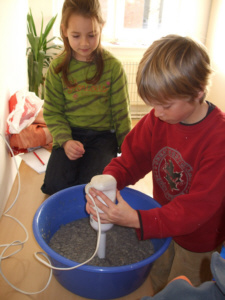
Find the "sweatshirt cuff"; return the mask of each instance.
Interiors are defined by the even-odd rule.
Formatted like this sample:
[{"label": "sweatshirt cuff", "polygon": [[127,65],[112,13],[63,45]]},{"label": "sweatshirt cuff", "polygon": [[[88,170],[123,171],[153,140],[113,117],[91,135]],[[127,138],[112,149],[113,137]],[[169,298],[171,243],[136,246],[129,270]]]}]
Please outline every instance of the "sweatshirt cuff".
[{"label": "sweatshirt cuff", "polygon": [[140,212],[139,211],[138,209],[137,211],[140,225],[140,228],[136,229],[136,233],[139,240],[143,240],[143,226]]}]

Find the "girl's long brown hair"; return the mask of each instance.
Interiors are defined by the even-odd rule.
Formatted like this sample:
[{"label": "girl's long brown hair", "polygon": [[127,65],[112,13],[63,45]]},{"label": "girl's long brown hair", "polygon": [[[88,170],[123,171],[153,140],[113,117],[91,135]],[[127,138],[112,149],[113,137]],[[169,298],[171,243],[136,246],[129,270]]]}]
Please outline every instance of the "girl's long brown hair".
[{"label": "girl's long brown hair", "polygon": [[[82,15],[83,17],[87,17],[97,21],[102,29],[104,22],[101,15],[101,10],[100,5],[98,0],[65,0],[62,10],[62,16],[60,29],[60,33],[64,43],[64,49],[63,54],[65,54],[63,61],[54,69],[56,73],[62,72],[62,76],[65,83],[68,87],[73,87],[77,84],[69,81],[68,76],[69,65],[72,58],[73,54],[72,50],[69,44],[68,38],[64,35],[63,31],[63,27],[66,28],[68,27],[68,22],[71,15],[74,14]],[[102,53],[101,40],[101,35],[99,44],[96,50],[92,54],[91,60],[90,64],[96,64],[96,72],[94,76],[90,79],[87,78],[86,81],[88,83],[96,84],[100,79],[103,72],[104,64]]]}]

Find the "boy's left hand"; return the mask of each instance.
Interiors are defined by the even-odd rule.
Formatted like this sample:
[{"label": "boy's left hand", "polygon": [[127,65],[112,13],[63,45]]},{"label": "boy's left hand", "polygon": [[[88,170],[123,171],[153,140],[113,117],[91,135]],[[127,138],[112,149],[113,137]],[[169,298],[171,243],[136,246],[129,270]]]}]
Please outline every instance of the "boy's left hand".
[{"label": "boy's left hand", "polygon": [[[110,223],[128,227],[136,228],[140,228],[139,218],[137,211],[132,208],[122,197],[119,191],[117,191],[117,196],[118,204],[114,204],[104,193],[93,188],[88,191],[94,200],[98,208],[104,212],[99,214],[100,218],[102,224]],[[88,213],[93,215],[94,220],[97,221],[96,212],[93,204],[90,198],[87,193],[86,197],[87,201],[86,209]],[[107,204],[105,205],[100,201],[98,200],[97,195]]]}]

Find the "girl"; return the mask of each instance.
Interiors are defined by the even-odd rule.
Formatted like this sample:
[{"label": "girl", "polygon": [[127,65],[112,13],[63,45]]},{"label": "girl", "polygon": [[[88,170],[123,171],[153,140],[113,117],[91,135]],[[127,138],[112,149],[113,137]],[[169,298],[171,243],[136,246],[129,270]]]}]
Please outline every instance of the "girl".
[{"label": "girl", "polygon": [[61,34],[65,48],[62,54],[51,62],[46,78],[44,112],[45,121],[53,137],[53,149],[48,163],[42,191],[49,195],[68,187],[89,182],[94,175],[101,174],[104,168],[120,151],[120,147],[126,135],[131,129],[131,123],[129,111],[129,100],[125,73],[120,62],[106,50],[101,47],[101,34],[104,22],[101,16],[99,0],[65,0],[62,11]]}]

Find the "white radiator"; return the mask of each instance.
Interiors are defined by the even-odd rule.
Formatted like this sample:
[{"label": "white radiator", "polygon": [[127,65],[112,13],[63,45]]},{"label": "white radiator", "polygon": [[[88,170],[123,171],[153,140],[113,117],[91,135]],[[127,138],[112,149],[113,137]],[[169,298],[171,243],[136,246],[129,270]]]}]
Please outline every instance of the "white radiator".
[{"label": "white radiator", "polygon": [[137,91],[136,78],[137,71],[139,62],[131,61],[122,61],[123,66],[127,76],[128,85],[128,89],[130,100],[130,105],[131,117],[134,119],[138,119],[142,117],[147,113],[151,110],[150,109],[138,95]]}]

